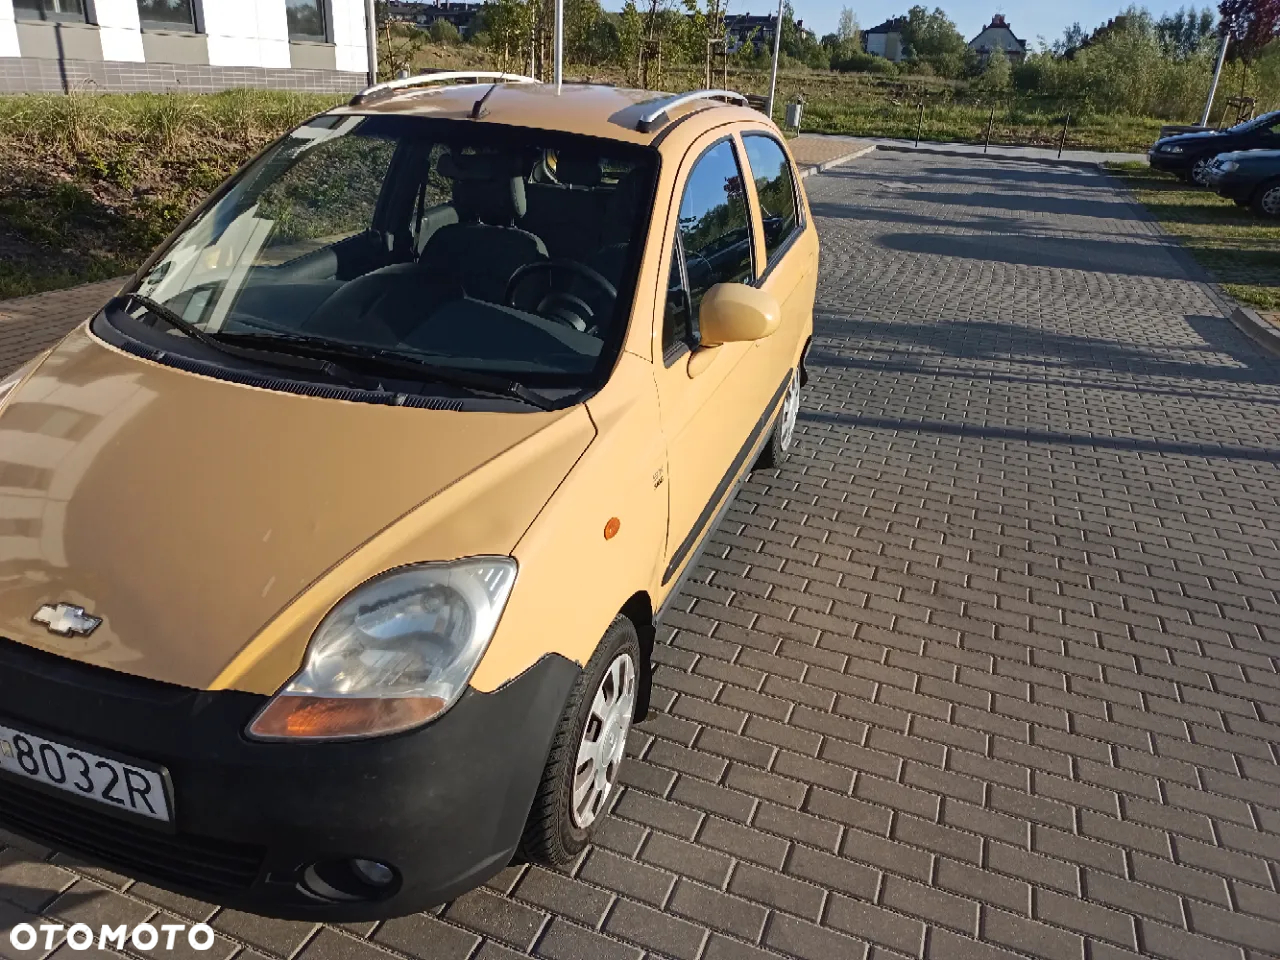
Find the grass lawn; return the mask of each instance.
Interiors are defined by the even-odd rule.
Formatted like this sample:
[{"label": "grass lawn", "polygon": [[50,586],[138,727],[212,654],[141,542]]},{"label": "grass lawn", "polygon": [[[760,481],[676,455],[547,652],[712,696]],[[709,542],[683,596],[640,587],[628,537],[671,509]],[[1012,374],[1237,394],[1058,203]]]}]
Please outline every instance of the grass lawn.
[{"label": "grass lawn", "polygon": [[1269,311],[1280,311],[1280,221],[1263,218],[1210,191],[1187,184],[1170,175],[1139,164],[1110,164],[1110,171],[1125,181],[1136,196],[1170,233],[1180,238],[1183,244],[1232,297],[1243,303]]}]

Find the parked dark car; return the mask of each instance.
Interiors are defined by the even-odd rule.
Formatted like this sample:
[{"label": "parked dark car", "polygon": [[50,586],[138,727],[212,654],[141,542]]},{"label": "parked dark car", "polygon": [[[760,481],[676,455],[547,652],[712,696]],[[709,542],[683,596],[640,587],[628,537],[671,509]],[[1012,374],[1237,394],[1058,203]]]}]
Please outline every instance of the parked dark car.
[{"label": "parked dark car", "polygon": [[1207,174],[1207,185],[1223,196],[1232,199],[1239,205],[1253,207],[1258,213],[1272,217],[1280,217],[1280,149],[1232,152],[1218,155],[1210,164]]},{"label": "parked dark car", "polygon": [[1183,178],[1206,186],[1209,165],[1218,154],[1235,151],[1280,149],[1280,111],[1274,111],[1221,131],[1198,132],[1162,138],[1155,143],[1149,153],[1150,164],[1154,168],[1174,173]]}]

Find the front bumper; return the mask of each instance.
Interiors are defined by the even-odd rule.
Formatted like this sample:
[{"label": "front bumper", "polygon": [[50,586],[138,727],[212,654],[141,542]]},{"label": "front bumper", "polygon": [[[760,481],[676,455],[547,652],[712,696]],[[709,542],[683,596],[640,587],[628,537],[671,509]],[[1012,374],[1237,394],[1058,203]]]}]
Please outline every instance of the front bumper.
[{"label": "front bumper", "polygon": [[[0,639],[0,720],[165,767],[170,777],[175,821],[172,830],[122,819],[104,807],[58,791],[39,791],[23,779],[0,777],[0,827],[186,895],[270,916],[314,920],[364,920],[417,912],[482,883],[509,863],[517,847],[565,702],[580,668],[564,658],[548,655],[519,677],[489,695],[469,690],[443,718],[415,731],[378,739],[327,743],[256,743],[241,734],[266,697],[233,691],[206,692],[168,685],[77,663]],[[303,889],[304,870],[313,863],[343,863],[353,857],[393,865],[397,879],[377,896],[354,902],[320,901]]]},{"label": "front bumper", "polygon": [[1224,172],[1213,167],[1209,172],[1207,182],[1208,187],[1222,196],[1235,200],[1248,200],[1257,184],[1253,181],[1242,180],[1236,172]]},{"label": "front bumper", "polygon": [[1174,154],[1165,152],[1151,151],[1148,155],[1150,166],[1155,169],[1173,173],[1186,172],[1192,165],[1192,157],[1185,153]]}]

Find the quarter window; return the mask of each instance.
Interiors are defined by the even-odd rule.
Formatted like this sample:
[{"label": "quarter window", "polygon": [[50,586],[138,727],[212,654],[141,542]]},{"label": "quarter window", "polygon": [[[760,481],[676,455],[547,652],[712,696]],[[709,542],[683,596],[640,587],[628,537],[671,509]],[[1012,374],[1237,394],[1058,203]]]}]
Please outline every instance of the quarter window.
[{"label": "quarter window", "polygon": [[141,24],[144,28],[185,30],[195,32],[197,27],[195,8],[195,0],[137,0]]},{"label": "quarter window", "polygon": [[698,159],[688,177],[679,212],[679,230],[684,259],[692,327],[696,330],[698,310],[703,296],[710,287],[721,282],[750,282],[754,277],[752,258],[752,238],[743,177],[732,142],[726,139],[713,146]]},{"label": "quarter window", "polygon": [[286,0],[286,9],[288,25],[289,39],[324,42],[328,39],[326,25],[323,0]]},{"label": "quarter window", "polygon": [[770,264],[796,231],[798,224],[798,212],[795,186],[791,166],[781,146],[773,138],[766,135],[745,135],[743,142],[754,181],[760,206],[767,260]]},{"label": "quarter window", "polygon": [[15,14],[18,19],[81,22],[86,21],[86,14],[84,0],[15,0],[14,4]]}]

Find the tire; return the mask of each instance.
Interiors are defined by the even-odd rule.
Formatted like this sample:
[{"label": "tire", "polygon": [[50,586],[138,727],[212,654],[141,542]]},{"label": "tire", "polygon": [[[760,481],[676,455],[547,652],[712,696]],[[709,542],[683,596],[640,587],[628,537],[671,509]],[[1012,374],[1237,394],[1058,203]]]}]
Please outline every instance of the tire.
[{"label": "tire", "polygon": [[1207,187],[1209,168],[1215,158],[1208,156],[1197,159],[1194,163],[1190,170],[1189,176],[1191,181],[1195,184],[1202,187]]},{"label": "tire", "polygon": [[1255,193],[1251,205],[1256,212],[1263,216],[1273,218],[1280,217],[1280,178],[1264,183]]},{"label": "tire", "polygon": [[[621,615],[612,622],[571,691],[549,753],[548,759],[525,826],[520,852],[527,861],[559,867],[573,860],[584,849],[609,807],[618,786],[618,769],[623,761],[627,735],[634,714],[641,664],[641,649],[634,624]],[[594,764],[599,776],[587,779],[585,786],[576,783],[586,750],[598,759],[603,751],[605,762]]]},{"label": "tire", "polygon": [[800,402],[800,378],[798,370],[793,370],[791,376],[781,409],[771,429],[769,440],[761,452],[756,464],[757,468],[780,467],[787,459],[794,446],[794,435]]}]

